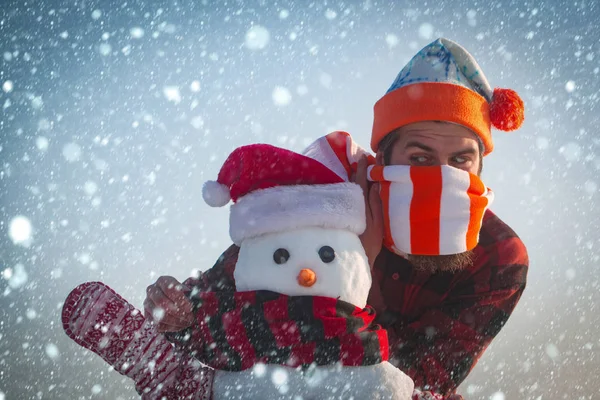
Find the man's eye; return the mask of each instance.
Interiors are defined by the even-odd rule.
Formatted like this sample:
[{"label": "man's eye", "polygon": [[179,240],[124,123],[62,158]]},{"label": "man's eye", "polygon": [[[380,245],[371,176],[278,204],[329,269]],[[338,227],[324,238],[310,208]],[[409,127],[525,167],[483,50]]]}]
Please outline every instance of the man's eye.
[{"label": "man's eye", "polygon": [[429,157],[427,156],[412,156],[410,159],[412,163],[419,164],[423,164],[428,162],[429,161]]},{"label": "man's eye", "polygon": [[454,162],[459,164],[463,164],[469,161],[469,159],[465,157],[460,156],[456,156],[455,158],[454,156]]}]

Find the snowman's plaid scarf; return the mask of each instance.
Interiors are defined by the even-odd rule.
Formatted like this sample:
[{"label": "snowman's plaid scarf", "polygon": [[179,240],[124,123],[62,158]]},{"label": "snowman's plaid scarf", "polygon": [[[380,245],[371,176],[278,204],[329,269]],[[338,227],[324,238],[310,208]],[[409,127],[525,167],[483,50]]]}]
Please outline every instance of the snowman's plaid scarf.
[{"label": "snowman's plaid scarf", "polygon": [[311,296],[288,296],[268,291],[251,291],[247,292],[200,292],[191,297],[196,307],[196,321],[193,326],[179,333],[166,335],[172,342],[188,351],[205,364],[217,369],[233,371],[245,370],[258,362],[296,367],[307,367],[312,364],[327,365],[338,363],[347,366],[357,366],[372,365],[388,360],[388,344],[387,331],[372,323],[375,317],[375,311],[369,306],[363,309],[334,298]]}]

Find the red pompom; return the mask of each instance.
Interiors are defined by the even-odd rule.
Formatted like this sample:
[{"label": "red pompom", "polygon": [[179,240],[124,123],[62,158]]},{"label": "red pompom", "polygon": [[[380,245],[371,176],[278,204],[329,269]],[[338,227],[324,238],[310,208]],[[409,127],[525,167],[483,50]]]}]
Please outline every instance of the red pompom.
[{"label": "red pompom", "polygon": [[505,131],[510,131],[518,129],[522,124],[524,120],[524,104],[522,100],[516,92],[510,89],[495,88],[493,94],[490,106],[490,121],[495,128]]}]

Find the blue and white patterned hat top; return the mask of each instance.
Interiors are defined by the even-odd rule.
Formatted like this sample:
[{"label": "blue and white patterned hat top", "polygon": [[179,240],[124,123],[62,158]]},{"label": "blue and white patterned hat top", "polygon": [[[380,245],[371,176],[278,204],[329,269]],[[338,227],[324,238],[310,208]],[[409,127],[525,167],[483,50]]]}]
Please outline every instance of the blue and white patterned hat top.
[{"label": "blue and white patterned hat top", "polygon": [[461,46],[453,41],[443,38],[439,38],[425,47],[416,54],[400,72],[387,92],[388,93],[401,87],[416,83],[431,82],[449,83],[466,87],[478,93],[488,101],[491,101],[493,92],[484,74],[472,55]]}]

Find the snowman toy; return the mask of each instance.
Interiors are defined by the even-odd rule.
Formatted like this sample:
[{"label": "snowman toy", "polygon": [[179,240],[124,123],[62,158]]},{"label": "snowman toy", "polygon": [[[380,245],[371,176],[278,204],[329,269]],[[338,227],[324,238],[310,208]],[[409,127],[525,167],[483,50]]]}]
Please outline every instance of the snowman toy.
[{"label": "snowman toy", "polygon": [[[387,332],[372,323],[375,311],[366,305],[371,283],[369,263],[359,237],[365,228],[365,201],[361,187],[345,180],[316,160],[284,149],[262,144],[240,147],[231,154],[220,170],[217,181],[209,181],[203,187],[203,198],[212,207],[224,206],[233,199],[230,211],[230,237],[240,247],[234,274],[236,292],[283,294],[288,301],[282,314],[299,314],[287,321],[271,316],[269,322],[275,328],[267,329],[266,335],[247,326],[242,335],[273,336],[277,344],[270,346],[273,355],[278,351],[285,357],[262,357],[268,362],[250,361],[251,367],[238,371],[216,370],[213,393],[215,399],[394,399],[403,400],[410,399],[413,392],[413,381],[388,361]],[[323,330],[331,333],[311,338],[298,332]],[[244,343],[230,344],[234,330],[229,338],[230,345],[242,348]],[[197,315],[199,321],[211,320],[205,315]],[[249,338],[247,342],[255,342],[258,338]],[[258,351],[250,353],[258,359]],[[308,343],[289,343],[294,340]],[[268,301],[261,306],[266,309]]]},{"label": "snowman toy", "polygon": [[206,182],[202,195],[209,206],[225,206],[230,200],[230,237],[240,250],[234,272],[235,287],[213,292],[192,291],[188,294],[194,306],[194,323],[182,332],[162,334],[158,332],[155,323],[103,282],[86,282],[73,289],[65,299],[61,315],[64,332],[77,344],[97,354],[116,371],[132,379],[142,400],[171,399],[216,400],[273,399],[382,399],[409,400],[413,392],[413,380],[388,362],[389,350],[386,331],[374,323],[375,313],[366,303],[371,284],[370,268],[359,237],[365,228],[365,201],[361,188],[313,158],[276,147],[261,144],[241,147],[232,152],[221,168],[217,181]]}]

